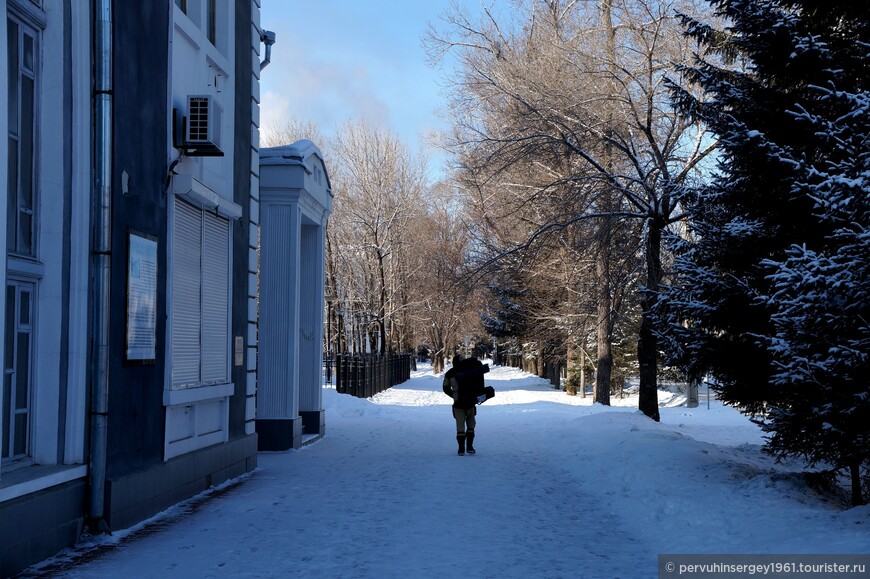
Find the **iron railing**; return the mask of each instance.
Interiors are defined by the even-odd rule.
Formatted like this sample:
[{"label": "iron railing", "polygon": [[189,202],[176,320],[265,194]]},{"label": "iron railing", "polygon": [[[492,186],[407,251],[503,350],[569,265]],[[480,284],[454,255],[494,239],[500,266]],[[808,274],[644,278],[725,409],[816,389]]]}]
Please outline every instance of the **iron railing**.
[{"label": "iron railing", "polygon": [[336,387],[337,392],[351,395],[362,398],[367,398],[409,379],[413,360],[412,354],[368,355],[336,354],[333,360],[327,362],[333,362]]}]

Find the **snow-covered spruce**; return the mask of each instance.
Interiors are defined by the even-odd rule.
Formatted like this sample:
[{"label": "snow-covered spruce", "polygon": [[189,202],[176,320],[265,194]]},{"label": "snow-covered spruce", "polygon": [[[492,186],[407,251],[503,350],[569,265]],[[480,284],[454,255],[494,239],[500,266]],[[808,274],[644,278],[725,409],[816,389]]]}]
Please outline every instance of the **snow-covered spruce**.
[{"label": "snow-covered spruce", "polygon": [[716,0],[719,13],[732,25],[720,31],[685,18],[688,33],[711,49],[706,60],[687,70],[710,98],[703,102],[686,92],[676,91],[677,103],[686,115],[708,124],[720,139],[721,152],[717,173],[709,183],[686,191],[690,239],[675,239],[677,280],[663,295],[661,309],[670,324],[664,338],[673,359],[694,375],[713,374],[725,401],[760,415],[771,437],[768,447],[778,456],[801,456],[819,468],[850,473],[853,503],[862,504],[870,495],[870,478],[870,281],[868,233],[870,226],[870,108],[868,102],[870,43],[870,4],[833,0],[824,4],[796,1]]}]

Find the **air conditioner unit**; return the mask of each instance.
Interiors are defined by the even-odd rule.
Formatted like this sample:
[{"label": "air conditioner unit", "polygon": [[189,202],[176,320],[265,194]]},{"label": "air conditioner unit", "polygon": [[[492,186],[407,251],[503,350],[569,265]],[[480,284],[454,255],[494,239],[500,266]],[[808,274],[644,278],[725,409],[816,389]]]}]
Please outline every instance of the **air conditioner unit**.
[{"label": "air conditioner unit", "polygon": [[220,142],[221,110],[220,106],[213,97],[206,95],[191,95],[187,96],[188,110],[184,135],[185,146],[189,154],[213,154],[219,150]]}]

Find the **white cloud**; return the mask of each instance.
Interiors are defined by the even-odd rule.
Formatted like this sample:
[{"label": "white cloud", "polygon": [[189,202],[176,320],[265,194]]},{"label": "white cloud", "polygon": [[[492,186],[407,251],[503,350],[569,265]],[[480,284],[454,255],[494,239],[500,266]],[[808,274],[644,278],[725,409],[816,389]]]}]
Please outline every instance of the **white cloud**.
[{"label": "white cloud", "polygon": [[367,63],[358,62],[354,55],[347,55],[339,59],[335,58],[325,62],[315,54],[308,54],[291,39],[287,39],[282,46],[279,42],[273,47],[272,64],[263,71],[262,82],[265,89],[261,105],[262,128],[266,130],[271,126],[279,126],[291,116],[316,123],[324,132],[329,133],[337,125],[349,119],[362,119],[381,126],[390,126],[390,107],[377,93],[377,88],[367,69]]},{"label": "white cloud", "polygon": [[261,95],[260,126],[262,131],[270,131],[282,126],[291,117],[291,103],[287,97],[274,91],[267,91]]},{"label": "white cloud", "polygon": [[[445,131],[447,123],[436,114],[436,108],[443,104],[437,80],[441,73],[426,67],[420,38],[427,21],[436,18],[452,0],[398,3],[390,0],[372,0],[368,2],[353,0],[332,0],[328,2],[302,3],[271,0],[263,3],[262,26],[277,33],[277,42],[272,49],[271,63],[261,74],[261,128],[265,133],[270,127],[280,127],[292,117],[304,122],[313,122],[326,137],[332,136],[335,129],[350,119],[393,131],[414,151],[426,151],[435,165],[443,165],[445,157],[427,138],[432,132]],[[478,0],[457,0],[476,5]]]}]

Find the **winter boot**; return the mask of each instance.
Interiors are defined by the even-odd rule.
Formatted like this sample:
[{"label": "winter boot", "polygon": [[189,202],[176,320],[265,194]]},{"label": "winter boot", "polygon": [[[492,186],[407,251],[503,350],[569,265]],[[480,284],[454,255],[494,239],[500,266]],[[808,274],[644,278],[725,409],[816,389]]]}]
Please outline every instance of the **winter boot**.
[{"label": "winter boot", "polygon": [[475,436],[474,430],[467,430],[466,435],[466,452],[470,455],[474,455],[476,451],[473,447],[474,436]]},{"label": "winter boot", "polygon": [[458,450],[458,455],[463,456],[465,453],[465,448],[466,436],[463,432],[463,434],[457,434]]}]

